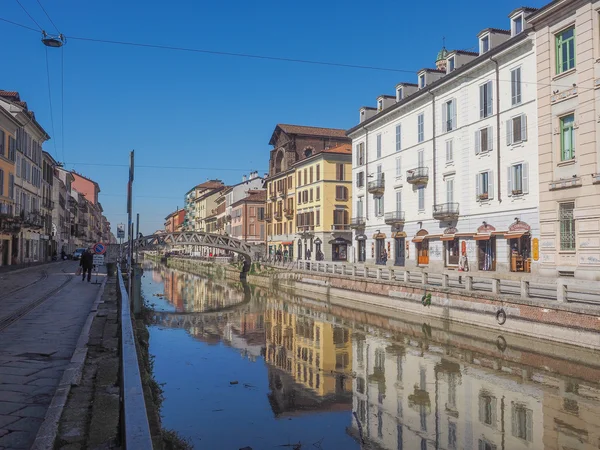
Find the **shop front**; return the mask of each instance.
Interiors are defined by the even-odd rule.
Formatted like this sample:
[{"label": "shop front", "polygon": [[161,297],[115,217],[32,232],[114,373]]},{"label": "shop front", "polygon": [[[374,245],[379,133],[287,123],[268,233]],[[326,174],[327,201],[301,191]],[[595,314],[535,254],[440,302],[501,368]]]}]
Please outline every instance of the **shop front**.
[{"label": "shop front", "polygon": [[358,251],[357,258],[358,262],[363,262],[363,264],[366,260],[366,244],[367,236],[364,234],[359,234],[354,238],[357,242],[357,253]]},{"label": "shop front", "polygon": [[330,240],[329,243],[332,247],[332,261],[347,261],[348,257],[347,256],[349,241],[341,237],[337,237],[337,238]]},{"label": "shop front", "polygon": [[393,234],[395,246],[394,259],[394,265],[399,266],[405,266],[406,254],[406,232],[400,231]]},{"label": "shop front", "polygon": [[510,259],[510,272],[531,272],[531,227],[526,223],[517,219],[514,223],[509,226],[508,232],[503,235],[508,242]]},{"label": "shop front", "polygon": [[495,227],[484,222],[482,226],[477,229],[477,233],[474,237],[477,246],[478,270],[483,271],[496,271],[496,236],[492,234],[496,231]]},{"label": "shop front", "polygon": [[293,260],[294,246],[294,245],[293,241],[288,241],[286,242],[282,242],[283,252],[283,259],[285,262]]},{"label": "shop front", "polygon": [[458,237],[456,235],[457,229],[453,227],[449,227],[444,230],[443,234],[440,239],[444,245],[444,256],[445,266],[448,267],[453,268],[458,266],[460,257],[460,245]]},{"label": "shop front", "polygon": [[375,241],[375,252],[376,264],[386,264],[388,256],[385,249],[385,241],[386,237],[387,237],[385,233],[377,233],[372,237]]},{"label": "shop front", "polygon": [[422,229],[418,231],[413,239],[413,244],[414,242],[416,247],[417,261],[418,266],[429,264],[429,243],[425,236],[429,235],[427,230]]}]

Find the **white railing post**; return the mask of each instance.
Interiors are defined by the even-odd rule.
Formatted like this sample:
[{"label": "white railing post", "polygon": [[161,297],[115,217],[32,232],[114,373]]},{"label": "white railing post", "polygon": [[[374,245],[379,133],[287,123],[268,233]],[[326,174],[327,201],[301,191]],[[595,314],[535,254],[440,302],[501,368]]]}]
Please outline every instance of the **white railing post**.
[{"label": "white railing post", "polygon": [[494,278],[490,281],[492,281],[492,293],[495,294],[500,294],[500,280],[495,278]]},{"label": "white railing post", "polygon": [[377,268],[376,277],[379,281],[381,279],[382,275],[382,270],[381,268]]},{"label": "white railing post", "polygon": [[522,298],[529,298],[530,288],[530,284],[528,280],[521,279],[520,284],[520,293]]},{"label": "white railing post", "polygon": [[444,288],[448,288],[449,286],[449,275],[447,274],[442,274],[442,287]]},{"label": "white railing post", "polygon": [[369,278],[369,268],[366,266],[364,266],[363,277],[367,279]]},{"label": "white railing post", "polygon": [[410,281],[410,272],[409,270],[405,270],[404,273],[404,281],[405,283],[409,283]]},{"label": "white railing post", "polygon": [[471,276],[466,276],[465,279],[465,290],[468,291],[472,291],[473,289],[473,277]]},{"label": "white railing post", "polygon": [[392,268],[390,268],[389,271],[389,281],[394,281],[395,279],[395,270]]},{"label": "white railing post", "polygon": [[563,280],[559,279],[557,281],[557,301],[560,302],[567,302],[568,300],[568,293],[567,284],[561,281]]},{"label": "white railing post", "polygon": [[352,268],[352,276],[355,277],[356,277],[356,271],[357,273],[356,266],[357,265],[353,265]]},{"label": "white railing post", "polygon": [[422,273],[422,284],[426,285],[427,283],[428,285],[428,273],[424,271]]}]

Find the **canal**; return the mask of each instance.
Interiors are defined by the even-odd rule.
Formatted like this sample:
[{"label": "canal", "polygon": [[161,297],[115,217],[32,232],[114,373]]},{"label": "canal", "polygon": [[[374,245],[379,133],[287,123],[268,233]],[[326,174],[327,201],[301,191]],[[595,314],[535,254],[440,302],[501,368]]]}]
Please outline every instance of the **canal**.
[{"label": "canal", "polygon": [[154,374],[157,381],[164,384],[163,426],[188,439],[198,449],[359,449],[475,449],[479,450],[558,449],[599,449],[600,443],[600,360],[597,353],[582,348],[553,345],[524,337],[500,335],[481,329],[433,321],[419,320],[397,313],[334,307],[324,298],[311,298],[300,293],[236,283],[214,276],[201,276],[181,272],[158,265],[146,264],[143,279],[143,294],[156,310],[150,330],[150,352],[154,358]]}]

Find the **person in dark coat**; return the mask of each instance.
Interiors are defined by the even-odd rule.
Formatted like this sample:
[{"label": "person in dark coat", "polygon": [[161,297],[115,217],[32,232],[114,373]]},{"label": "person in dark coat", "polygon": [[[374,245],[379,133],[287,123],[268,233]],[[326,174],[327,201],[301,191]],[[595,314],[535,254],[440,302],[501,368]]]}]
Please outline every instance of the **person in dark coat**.
[{"label": "person in dark coat", "polygon": [[80,260],[80,266],[82,269],[82,281],[85,281],[86,271],[87,273],[87,279],[89,283],[91,280],[91,274],[93,267],[93,255],[89,248],[83,254]]}]

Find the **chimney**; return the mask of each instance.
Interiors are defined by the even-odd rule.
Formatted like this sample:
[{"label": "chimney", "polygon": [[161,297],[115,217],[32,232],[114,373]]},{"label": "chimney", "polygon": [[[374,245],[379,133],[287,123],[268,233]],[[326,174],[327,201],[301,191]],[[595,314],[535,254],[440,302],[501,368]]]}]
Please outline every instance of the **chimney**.
[{"label": "chimney", "polygon": [[243,175],[242,180],[242,182],[246,182],[247,180],[247,179],[246,175]]}]

